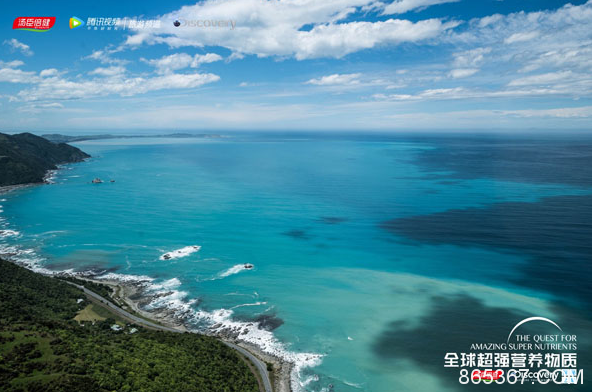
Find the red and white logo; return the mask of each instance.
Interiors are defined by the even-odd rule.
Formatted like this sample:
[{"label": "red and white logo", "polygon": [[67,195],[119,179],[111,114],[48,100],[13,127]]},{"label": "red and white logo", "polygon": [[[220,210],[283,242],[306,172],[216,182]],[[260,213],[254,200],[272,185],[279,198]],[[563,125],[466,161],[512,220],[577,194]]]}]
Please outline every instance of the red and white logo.
[{"label": "red and white logo", "polygon": [[17,17],[13,23],[13,29],[18,30],[23,30],[41,32],[48,31],[53,27],[55,23],[56,17]]}]

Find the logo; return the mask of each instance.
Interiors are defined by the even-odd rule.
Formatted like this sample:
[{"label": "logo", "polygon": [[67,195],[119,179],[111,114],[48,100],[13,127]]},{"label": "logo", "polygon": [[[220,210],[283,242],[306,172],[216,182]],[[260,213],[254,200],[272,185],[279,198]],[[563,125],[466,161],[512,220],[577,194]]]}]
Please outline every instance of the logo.
[{"label": "logo", "polygon": [[480,380],[486,382],[490,382],[498,380],[503,376],[503,372],[502,370],[492,371],[494,370],[479,371],[478,369],[472,372],[472,379],[475,380],[479,379]]},{"label": "logo", "polygon": [[175,27],[204,28],[228,28],[233,31],[236,27],[236,20],[226,20],[210,19],[212,20],[204,19],[190,19],[176,18],[172,20]]},{"label": "logo", "polygon": [[526,323],[533,321],[543,321],[551,324],[563,332],[563,330],[553,321],[547,318],[541,317],[530,317],[521,321],[514,326],[509,335],[507,341],[508,344],[514,332],[515,332],[517,328]]},{"label": "logo", "polygon": [[53,27],[55,23],[56,17],[17,17],[13,23],[13,29],[18,30],[22,30],[40,32],[44,32],[49,30]]},{"label": "logo", "polygon": [[69,25],[70,29],[75,29],[81,27],[85,24],[81,19],[74,16],[72,17],[71,17],[69,21]]},{"label": "logo", "polygon": [[[467,350],[460,352],[447,352],[444,356],[444,368],[457,368],[459,376],[458,380],[460,384],[518,384],[542,385],[551,384],[583,384],[583,367],[578,367],[577,358],[578,340],[576,335],[566,333],[556,322],[544,317],[528,317],[517,323],[511,330],[505,342],[471,343]],[[521,325],[536,322],[539,329],[543,322],[551,326],[540,332],[532,334],[531,330],[520,330]]]},{"label": "logo", "polygon": [[[130,30],[153,29],[157,29],[161,28],[161,20],[157,19],[134,19],[126,17],[88,17],[86,23],[79,20],[80,24],[70,28],[76,28],[86,24],[88,30],[111,30],[115,31],[120,30]],[[71,24],[73,19],[78,19],[76,18],[71,18]]]}]

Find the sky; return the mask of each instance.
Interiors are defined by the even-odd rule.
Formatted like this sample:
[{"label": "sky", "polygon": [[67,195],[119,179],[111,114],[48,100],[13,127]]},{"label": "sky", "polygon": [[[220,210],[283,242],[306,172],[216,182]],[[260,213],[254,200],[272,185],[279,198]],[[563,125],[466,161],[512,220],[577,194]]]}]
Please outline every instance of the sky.
[{"label": "sky", "polygon": [[[3,3],[0,31],[0,132],[59,132],[132,131],[300,130],[457,131],[543,132],[592,131],[592,1],[526,0],[210,0],[196,2],[145,0],[141,2],[103,1],[93,3],[32,1]],[[28,16],[56,16],[56,23],[50,31],[36,32],[12,29],[14,18]],[[120,18],[127,22],[116,29],[88,26],[102,18]],[[77,17],[86,24],[73,30],[69,27],[70,17]]]}]

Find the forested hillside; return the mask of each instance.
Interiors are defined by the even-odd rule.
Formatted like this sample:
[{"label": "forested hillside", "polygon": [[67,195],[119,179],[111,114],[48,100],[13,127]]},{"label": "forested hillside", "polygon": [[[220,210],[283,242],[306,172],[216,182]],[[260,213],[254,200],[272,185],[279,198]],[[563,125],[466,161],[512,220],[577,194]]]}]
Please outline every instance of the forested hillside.
[{"label": "forested hillside", "polygon": [[[101,321],[80,323],[74,320],[80,310],[87,308],[89,304],[80,290],[57,279],[40,275],[0,259],[0,391],[159,391],[196,391],[211,392],[218,391],[257,392],[258,388],[255,377],[238,354],[214,338],[195,334],[151,331],[110,318]],[[117,331],[110,328],[118,321],[123,330]]]},{"label": "forested hillside", "polygon": [[55,170],[57,164],[74,162],[78,162],[90,156],[77,148],[63,143],[53,143],[41,137],[28,133],[9,135],[0,133],[0,186],[42,182],[48,170]]}]

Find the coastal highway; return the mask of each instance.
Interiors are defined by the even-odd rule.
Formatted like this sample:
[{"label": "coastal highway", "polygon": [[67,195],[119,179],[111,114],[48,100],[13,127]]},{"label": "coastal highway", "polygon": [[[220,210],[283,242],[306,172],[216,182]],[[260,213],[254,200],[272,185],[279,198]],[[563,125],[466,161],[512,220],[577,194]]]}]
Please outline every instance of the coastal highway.
[{"label": "coastal highway", "polygon": [[268,373],[266,364],[261,361],[247,350],[235,344],[226,341],[222,341],[223,343],[239,352],[249,359],[257,368],[260,374],[263,381],[265,392],[272,392],[272,388]]},{"label": "coastal highway", "polygon": [[[85,287],[71,282],[63,281],[78,288],[84,292],[90,299],[102,306],[107,308],[113,312],[130,321],[136,324],[150,328],[169,332],[182,333],[183,331],[173,328],[160,325],[134,315],[117,306],[103,297],[90,290]],[[260,374],[264,388],[264,392],[273,392],[271,383],[267,369],[267,365],[247,350],[233,343],[221,340],[226,345],[234,349],[247,358],[254,364]]]},{"label": "coastal highway", "polygon": [[107,307],[113,312],[118,314],[124,318],[133,322],[139,325],[145,326],[149,328],[161,330],[171,332],[183,332],[176,329],[156,324],[149,321],[145,319],[140,318],[132,314],[117,306],[103,297],[90,290],[85,287],[71,282],[65,281],[65,282],[78,288],[84,292],[87,296],[99,302],[101,306]]}]

